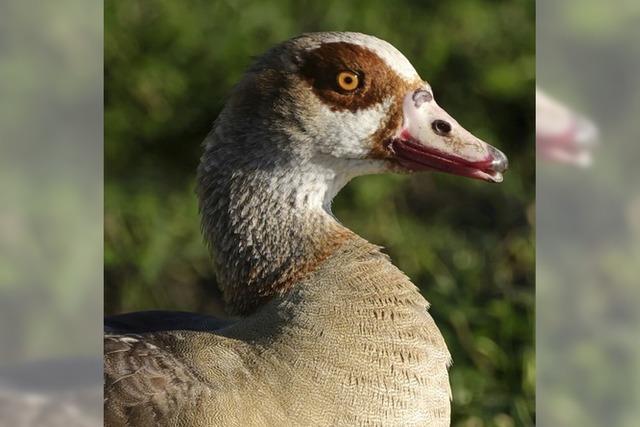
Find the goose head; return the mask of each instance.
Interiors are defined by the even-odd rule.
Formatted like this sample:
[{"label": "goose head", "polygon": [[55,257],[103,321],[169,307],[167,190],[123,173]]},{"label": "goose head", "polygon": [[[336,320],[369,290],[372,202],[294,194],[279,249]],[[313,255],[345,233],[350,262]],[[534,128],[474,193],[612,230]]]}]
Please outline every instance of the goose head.
[{"label": "goose head", "polygon": [[306,34],[288,41],[270,50],[252,66],[236,89],[218,121],[217,131],[223,140],[232,141],[239,156],[252,157],[255,163],[276,164],[289,161],[295,164],[313,164],[331,172],[342,184],[352,177],[366,173],[432,171],[445,172],[491,182],[500,182],[509,162],[504,154],[467,131],[437,103],[431,86],[421,78],[408,60],[393,45],[374,37],[357,33],[334,33]]},{"label": "goose head", "polygon": [[203,232],[212,249],[225,299],[232,312],[248,313],[277,293],[287,289],[314,268],[353,233],[337,222],[331,213],[331,200],[352,177],[365,174],[392,172],[438,171],[499,183],[508,164],[505,155],[467,131],[437,104],[431,86],[421,78],[408,60],[392,45],[377,38],[357,33],[331,33],[305,34],[276,46],[255,61],[232,92],[205,143],[205,151],[200,163],[198,188]]}]

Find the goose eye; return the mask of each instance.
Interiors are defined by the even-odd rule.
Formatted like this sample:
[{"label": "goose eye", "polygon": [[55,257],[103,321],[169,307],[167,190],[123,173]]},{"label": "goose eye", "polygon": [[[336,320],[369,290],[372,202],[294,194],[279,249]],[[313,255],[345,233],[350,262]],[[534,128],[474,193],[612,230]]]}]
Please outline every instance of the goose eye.
[{"label": "goose eye", "polygon": [[358,88],[359,84],[359,77],[356,73],[349,71],[342,71],[337,76],[337,83],[339,87],[343,90],[348,91],[353,91]]}]

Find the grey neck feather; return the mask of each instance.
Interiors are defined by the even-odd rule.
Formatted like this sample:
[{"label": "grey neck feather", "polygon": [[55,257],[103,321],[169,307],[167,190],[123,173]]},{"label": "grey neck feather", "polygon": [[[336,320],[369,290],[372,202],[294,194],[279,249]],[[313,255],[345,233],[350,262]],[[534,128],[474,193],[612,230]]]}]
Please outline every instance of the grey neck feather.
[{"label": "grey neck feather", "polygon": [[353,234],[339,223],[330,212],[330,200],[351,177],[344,174],[339,170],[350,170],[337,159],[321,156],[296,157],[278,156],[270,157],[251,155],[256,152],[268,153],[274,149],[261,151],[254,145],[247,151],[238,148],[249,143],[238,139],[231,141],[221,136],[217,128],[208,138],[199,170],[199,194],[203,233],[211,248],[216,264],[219,282],[228,307],[233,314],[249,314],[277,294],[285,291],[311,271]]}]

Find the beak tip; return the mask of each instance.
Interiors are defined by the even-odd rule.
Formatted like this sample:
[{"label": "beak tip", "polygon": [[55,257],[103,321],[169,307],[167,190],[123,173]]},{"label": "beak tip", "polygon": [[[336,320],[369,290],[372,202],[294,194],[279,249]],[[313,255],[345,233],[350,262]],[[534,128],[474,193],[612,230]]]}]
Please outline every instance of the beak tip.
[{"label": "beak tip", "polygon": [[503,158],[495,159],[492,163],[492,169],[497,172],[502,173],[508,170],[509,165],[508,163],[508,159],[505,157],[501,157]]},{"label": "beak tip", "polygon": [[[491,169],[496,172],[500,175],[508,169],[509,165],[508,159],[504,153],[492,146],[489,146],[489,150],[491,155],[492,155],[493,159],[491,163]],[[502,179],[499,180],[502,181]]]}]

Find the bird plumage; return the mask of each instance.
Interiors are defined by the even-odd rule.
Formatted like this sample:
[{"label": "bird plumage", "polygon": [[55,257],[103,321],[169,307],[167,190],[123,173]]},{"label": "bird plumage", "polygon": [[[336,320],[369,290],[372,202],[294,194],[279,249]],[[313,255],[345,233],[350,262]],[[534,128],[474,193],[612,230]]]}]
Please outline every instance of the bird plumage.
[{"label": "bird plumage", "polygon": [[105,343],[105,388],[107,425],[143,425],[143,420],[156,420],[157,425],[230,426],[271,425],[448,425],[450,392],[447,373],[450,357],[443,339],[427,310],[428,304],[415,287],[376,247],[354,236],[319,267],[287,293],[273,299],[254,315],[215,332],[177,330],[154,333],[107,336]]}]

